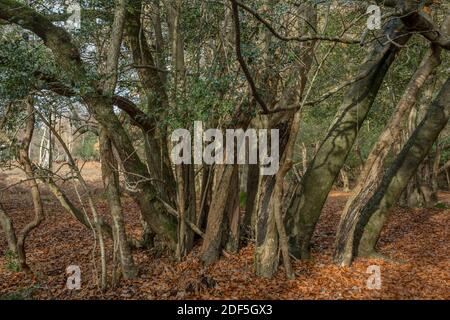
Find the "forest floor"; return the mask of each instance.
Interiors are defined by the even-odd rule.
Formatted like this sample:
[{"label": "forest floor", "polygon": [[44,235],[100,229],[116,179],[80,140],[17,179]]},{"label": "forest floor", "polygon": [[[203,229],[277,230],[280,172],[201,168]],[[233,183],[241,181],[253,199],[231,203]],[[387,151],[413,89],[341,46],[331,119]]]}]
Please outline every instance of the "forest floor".
[{"label": "forest floor", "polygon": [[[183,262],[178,263],[163,250],[139,250],[134,253],[134,259],[140,270],[138,279],[123,282],[103,293],[98,290],[93,271],[93,248],[94,244],[92,232],[69,216],[46,189],[42,188],[42,192],[47,218],[39,228],[32,232],[26,243],[27,258],[34,274],[13,271],[14,265],[5,253],[7,248],[4,235],[0,232],[0,298],[57,299],[450,299],[449,231],[450,219],[450,193],[440,193],[442,204],[432,209],[412,209],[396,208],[382,235],[378,248],[381,253],[392,258],[397,262],[373,259],[358,259],[351,267],[341,268],[333,264],[331,259],[334,236],[340,213],[349,194],[334,192],[330,195],[313,239],[313,260],[309,262],[297,261],[293,263],[296,275],[295,280],[286,280],[282,267],[272,280],[257,277],[252,273],[253,255],[252,245],[243,248],[238,254],[225,258],[211,266],[203,267],[197,256],[198,248]],[[6,211],[12,218],[16,229],[21,228],[33,218],[32,202],[26,185],[18,185],[2,193],[2,202]],[[98,196],[98,209],[104,215],[107,211],[99,176],[99,165],[90,163],[84,167],[83,174]],[[127,232],[137,238],[140,231],[137,206],[128,198],[123,198]],[[78,291],[66,290],[66,268],[71,265],[80,266],[82,273],[82,288]],[[380,266],[382,283],[380,290],[368,290],[366,283],[371,274],[366,271],[371,264]],[[22,179],[20,172],[15,170],[0,173],[0,188]],[[70,183],[66,190],[73,200],[77,199]]]}]

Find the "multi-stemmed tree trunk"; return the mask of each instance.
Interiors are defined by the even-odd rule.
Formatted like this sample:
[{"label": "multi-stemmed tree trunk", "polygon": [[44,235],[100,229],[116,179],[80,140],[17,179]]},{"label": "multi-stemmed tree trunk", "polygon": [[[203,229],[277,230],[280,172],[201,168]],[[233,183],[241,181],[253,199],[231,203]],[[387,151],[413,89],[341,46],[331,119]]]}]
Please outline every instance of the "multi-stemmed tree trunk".
[{"label": "multi-stemmed tree trunk", "polygon": [[[78,51],[72,42],[70,35],[62,28],[56,26],[46,17],[27,6],[13,0],[0,0],[0,18],[20,26],[33,32],[41,38],[46,46],[52,50],[58,67],[65,72],[73,87],[85,88],[81,91],[81,95],[90,112],[103,128],[114,145],[123,164],[128,188],[134,190],[142,215],[153,231],[173,244],[177,242],[177,223],[176,218],[168,214],[164,206],[158,199],[158,194],[148,174],[147,167],[140,159],[128,135],[111,106],[125,100],[109,96],[102,88],[101,84],[89,77]],[[138,111],[135,106],[128,105],[133,110],[127,114],[132,114]],[[136,118],[134,120],[142,123],[142,119]]]},{"label": "multi-stemmed tree trunk", "polygon": [[352,259],[353,251],[353,234],[362,209],[373,195],[380,183],[382,177],[385,161],[388,155],[393,149],[394,143],[401,138],[402,123],[410,110],[414,107],[420,90],[433,71],[440,64],[440,48],[434,47],[428,51],[423,59],[421,64],[414,74],[410,81],[389,122],[376,143],[368,157],[360,174],[358,182],[346,204],[338,229],[336,239],[336,246],[334,256],[336,263],[343,265],[349,265]]},{"label": "multi-stemmed tree trunk", "polygon": [[224,236],[228,233],[226,220],[227,205],[229,197],[233,193],[229,191],[232,189],[233,174],[235,170],[234,165],[216,165],[214,177],[215,181],[210,208],[208,214],[207,225],[204,239],[201,250],[202,261],[208,264],[216,261],[219,257],[224,244],[226,240]]},{"label": "multi-stemmed tree trunk", "polygon": [[419,167],[415,175],[410,180],[404,192],[401,196],[400,205],[412,208],[431,208],[435,206],[438,201],[437,189],[434,183],[433,164],[433,159],[431,152],[424,160]]},{"label": "multi-stemmed tree trunk", "polygon": [[389,215],[390,208],[396,203],[399,197],[404,190],[408,182],[430,150],[440,133],[448,123],[450,112],[450,78],[448,78],[442,87],[438,96],[429,108],[425,117],[415,130],[394,162],[384,176],[380,186],[377,189],[373,196],[364,207],[356,228],[353,240],[353,255],[368,256],[375,254],[375,247],[380,235],[383,226]]},{"label": "multi-stemmed tree trunk", "polygon": [[[9,251],[13,254],[18,263],[20,270],[25,271],[31,271],[26,261],[25,242],[30,233],[39,226],[44,219],[44,212],[37,180],[35,173],[34,166],[29,156],[31,142],[33,135],[35,123],[35,117],[33,103],[33,98],[30,96],[25,99],[24,103],[26,114],[25,127],[20,134],[17,144],[17,159],[22,169],[25,173],[30,190],[35,214],[34,219],[23,227],[17,235],[12,221],[0,203],[0,224],[6,236]],[[3,118],[0,124],[0,129],[4,124],[7,118]]]},{"label": "multi-stemmed tree trunk", "polygon": [[[415,208],[422,207],[429,208],[434,206],[438,202],[436,184],[433,183],[434,177],[434,160],[430,151],[430,154],[426,157],[417,170],[416,174],[411,178],[400,199],[400,205]],[[412,109],[409,115],[408,126],[403,137],[405,142],[425,116],[428,105],[432,101],[433,89],[431,85],[430,85],[425,92],[421,103],[415,108]],[[450,23],[450,18],[448,20]]]},{"label": "multi-stemmed tree trunk", "polygon": [[196,210],[195,176],[195,168],[193,164],[182,164],[177,166],[178,196],[177,194],[178,202],[178,212],[179,216],[178,233],[178,240],[176,254],[178,259],[180,260],[192,250],[194,243],[194,232],[186,222],[195,222]]},{"label": "multi-stemmed tree trunk", "polygon": [[[177,248],[176,252],[178,259],[181,259],[189,253],[193,248],[194,234],[193,230],[189,227],[187,222],[191,223],[195,221],[196,213],[195,165],[191,164],[183,164],[177,167],[178,202],[179,214],[178,239]],[[175,0],[165,3],[167,11],[167,21],[168,25],[171,54],[172,79],[173,83],[171,94],[171,106],[175,108],[179,101],[183,100],[186,94],[186,71],[184,47],[184,37],[181,29],[182,15],[182,0]]]},{"label": "multi-stemmed tree trunk", "polygon": [[[135,267],[131,251],[126,235],[122,208],[119,181],[118,166],[113,149],[113,144],[105,129],[101,128],[99,136],[100,152],[101,162],[102,178],[113,223],[114,254],[118,253],[122,274],[126,279],[134,278],[137,274],[137,268]],[[109,44],[107,51],[107,56],[104,70],[101,70],[105,78],[103,82],[103,89],[105,93],[112,96],[117,86],[118,74],[118,66],[125,25],[127,6],[127,0],[116,0],[116,5],[114,11],[114,17]]]},{"label": "multi-stemmed tree trunk", "polygon": [[[256,226],[255,249],[255,268],[256,274],[268,278],[272,277],[278,268],[279,258],[279,234],[274,213],[274,206],[279,205],[281,199],[275,197],[275,192],[277,180],[276,175],[266,175],[260,177],[258,192],[256,199]],[[273,123],[270,126],[271,129],[279,130],[279,154],[283,155],[289,140],[291,122],[289,118],[285,118],[284,121],[280,121],[276,127]],[[280,191],[278,195],[282,195]]]},{"label": "multi-stemmed tree trunk", "polygon": [[35,117],[32,97],[28,97],[26,103],[26,109],[27,115],[26,126],[21,141],[19,142],[18,159],[27,177],[30,187],[30,191],[32,198],[35,215],[34,219],[21,230],[17,237],[17,256],[21,270],[30,270],[26,262],[25,241],[31,231],[38,227],[44,219],[44,212],[41,198],[38,184],[34,172],[33,165],[29,157],[30,151],[30,146],[33,135],[35,123]]},{"label": "multi-stemmed tree trunk", "polygon": [[[288,247],[285,226],[281,225],[284,190],[284,179],[292,165],[293,149],[299,130],[300,115],[301,109],[291,112],[284,112],[280,114],[268,115],[264,122],[266,128],[279,130],[279,139],[278,144],[281,161],[279,172],[272,176],[261,176],[259,185],[255,210],[256,210],[255,268],[258,275],[271,278],[275,273],[279,262],[279,251],[281,250],[288,278],[293,278],[293,273],[290,267],[289,254],[285,249]],[[312,67],[315,41],[300,43],[296,49],[298,56],[294,74],[296,80],[282,92],[279,104],[282,108],[290,109],[294,107],[298,108],[302,100],[311,66]],[[306,4],[299,7],[299,12],[303,17],[296,28],[296,32],[305,33],[310,33],[312,28],[317,27],[317,12],[314,6]],[[270,66],[274,61],[267,61]],[[274,97],[276,92],[272,87]],[[266,37],[267,41],[270,41],[270,37]]]},{"label": "multi-stemmed tree trunk", "polygon": [[[290,246],[291,253],[298,258],[306,259],[310,258],[310,241],[320,214],[329,192],[348,155],[351,150],[359,129],[364,121],[371,107],[385,76],[401,47],[410,37],[399,19],[392,19],[383,30],[383,38],[375,44],[369,55],[361,66],[355,81],[345,95],[343,102],[329,131],[322,143],[314,158],[310,163],[306,173],[302,179],[301,184],[287,211],[287,224],[289,228]],[[395,44],[388,39],[396,39]]]},{"label": "multi-stemmed tree trunk", "polygon": [[[236,196],[240,189],[236,189],[234,182],[238,183],[238,166],[229,164],[216,164],[210,169],[214,172],[211,180],[205,182],[205,186],[208,185],[212,187],[211,191],[206,191],[211,193],[211,200],[208,206],[207,221],[205,235],[201,249],[201,260],[207,264],[214,262],[219,258],[220,254],[227,244],[234,250],[236,244],[235,240],[227,241],[232,237],[238,237],[238,228],[240,221],[235,226],[234,232],[230,230],[230,225],[237,220]],[[219,52],[219,59],[225,61],[229,58],[227,55],[227,51],[231,52],[235,43],[234,35],[236,30],[227,34],[226,32],[232,29],[231,12],[227,5],[224,8],[224,21],[222,37],[226,38],[229,42]],[[234,118],[231,122],[235,121],[235,126],[246,129],[250,121],[246,115],[238,119]],[[202,199],[203,207],[206,204]],[[208,193],[202,195],[208,197]]]},{"label": "multi-stemmed tree trunk", "polygon": [[[143,94],[147,101],[147,111],[151,116],[151,128],[143,128],[144,142],[147,160],[147,167],[152,178],[164,181],[164,183],[159,182],[155,183],[155,187],[158,191],[160,197],[170,204],[175,206],[176,192],[176,184],[168,155],[166,129],[164,126],[159,126],[157,119],[164,116],[164,112],[168,112],[169,100],[165,84],[165,74],[160,71],[164,69],[164,66],[159,65],[153,55],[142,26],[141,18],[142,14],[141,9],[142,1],[134,1],[128,8],[126,28],[126,37],[128,46],[130,49],[134,63],[137,67],[137,73],[143,88]],[[162,55],[161,48],[163,45],[161,38],[158,42],[158,47],[157,54]],[[158,30],[160,25],[156,25]]]}]

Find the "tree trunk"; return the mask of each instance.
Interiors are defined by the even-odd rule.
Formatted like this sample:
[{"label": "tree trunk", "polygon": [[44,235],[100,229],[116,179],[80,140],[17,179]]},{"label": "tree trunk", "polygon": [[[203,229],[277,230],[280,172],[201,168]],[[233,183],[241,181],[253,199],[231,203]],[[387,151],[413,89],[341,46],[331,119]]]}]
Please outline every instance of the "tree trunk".
[{"label": "tree trunk", "polygon": [[396,108],[396,109],[389,122],[376,143],[368,157],[360,174],[358,182],[344,209],[337,232],[334,257],[336,263],[343,265],[348,265],[352,258],[353,247],[352,247],[355,224],[359,217],[363,208],[379,186],[382,177],[385,161],[389,153],[393,149],[395,142],[399,140],[401,135],[402,122],[415,103],[420,90],[433,71],[440,64],[440,49],[435,48],[428,51],[423,59],[421,64],[413,76]]},{"label": "tree trunk", "polygon": [[[280,206],[283,200],[283,185],[285,176],[292,165],[292,149],[298,134],[301,108],[295,112],[287,112],[277,115],[269,115],[265,120],[266,128],[279,130],[279,139],[278,144],[280,157],[283,161],[278,173],[273,176],[261,176],[257,199],[257,213],[255,255],[255,268],[258,275],[270,278],[275,274],[279,261],[279,248],[281,250],[288,277],[292,279],[293,273],[290,267],[289,254],[284,251],[285,243],[285,227],[279,224],[282,214]],[[315,42],[311,41],[296,47],[298,58],[296,67],[297,81],[285,88],[280,97],[279,106],[286,108],[299,106],[304,98],[303,94],[305,90],[309,72],[313,62]],[[311,26],[317,26],[317,11],[314,5],[304,4],[299,9],[304,18],[297,24],[297,32],[308,33]],[[276,95],[276,89],[268,87],[274,98]],[[270,47],[270,37],[266,38],[266,47]],[[274,82],[269,72],[268,78],[264,81]],[[275,61],[267,61],[269,67]]]},{"label": "tree trunk", "polygon": [[341,171],[340,169],[340,174],[342,182],[342,190],[345,192],[350,192],[350,188],[348,174],[345,168],[346,167],[342,167]]},{"label": "tree trunk", "polygon": [[[291,229],[289,231],[291,252],[296,258],[310,259],[310,241],[323,206],[334,182],[351,150],[359,129],[364,121],[371,107],[386,74],[400,49],[398,44],[404,45],[411,36],[406,34],[405,29],[399,19],[392,19],[383,30],[384,38],[376,43],[370,54],[360,68],[358,76],[362,78],[353,84],[345,96],[341,107],[327,135],[314,158],[310,163],[306,173],[302,179],[301,186],[288,208],[287,217],[288,225]],[[395,44],[387,39],[397,39]]]},{"label": "tree trunk", "polygon": [[256,164],[249,164],[247,173],[246,194],[247,196],[245,206],[245,213],[243,221],[243,236],[247,238],[252,238],[254,231],[255,220],[256,222],[255,209],[256,197],[258,192],[259,178],[259,166]]},{"label": "tree trunk", "polygon": [[213,181],[214,171],[213,166],[209,165],[203,165],[202,181],[201,192],[200,207],[198,216],[196,220],[196,225],[202,230],[206,225],[206,218],[209,211],[210,206],[212,198]]},{"label": "tree trunk", "polygon": [[[422,207],[429,208],[434,206],[437,202],[437,191],[433,187],[433,170],[434,162],[430,154],[424,160],[419,167],[415,175],[410,180],[402,196],[402,205],[412,208],[417,208]],[[410,113],[407,135],[405,139],[406,141],[408,135],[412,134],[412,133],[420,122],[425,116],[428,105],[432,100],[433,90],[431,86],[426,90],[423,101],[417,109],[412,109]],[[450,24],[450,17],[447,22]]]},{"label": "tree trunk", "polygon": [[29,157],[30,146],[34,131],[35,117],[32,96],[27,99],[26,105],[27,115],[26,128],[20,143],[18,155],[19,161],[26,174],[30,188],[35,214],[34,220],[29,223],[22,229],[17,238],[17,255],[21,270],[30,270],[26,262],[25,242],[30,232],[39,226],[44,219],[44,213],[38,184],[34,174],[33,165]]},{"label": "tree trunk", "polygon": [[233,175],[235,165],[215,165],[215,181],[211,204],[207,219],[207,226],[203,243],[201,250],[201,258],[204,263],[209,264],[215,262],[219,257],[223,245],[224,235],[227,233],[225,220],[226,216],[226,209],[229,197]]},{"label": "tree trunk", "polygon": [[177,166],[178,196],[178,207],[179,219],[178,228],[179,226],[178,235],[178,240],[176,254],[178,259],[180,260],[188,254],[192,250],[194,241],[194,232],[185,221],[191,222],[195,221],[196,209],[195,177],[195,168],[193,164],[182,164]]},{"label": "tree trunk", "polygon": [[436,143],[436,148],[432,169],[432,179],[431,177],[432,183],[432,189],[436,196],[439,190],[439,168],[441,160],[441,149],[439,143],[439,137]]},{"label": "tree trunk", "polygon": [[429,108],[425,117],[416,129],[397,158],[383,178],[382,182],[373,196],[363,209],[355,231],[355,236],[353,240],[354,256],[356,252],[361,256],[371,256],[375,251],[375,247],[380,235],[384,223],[388,217],[390,208],[394,205],[410,179],[426,156],[442,130],[448,123],[450,111],[450,78],[448,78],[440,91],[439,95]]},{"label": "tree trunk", "polygon": [[176,182],[171,167],[167,147],[166,127],[158,125],[157,119],[164,116],[164,112],[168,110],[169,103],[167,93],[165,89],[164,75],[159,72],[158,66],[154,58],[141,24],[141,9],[142,1],[134,1],[129,8],[126,27],[127,35],[127,42],[132,54],[133,61],[136,65],[143,66],[151,66],[148,68],[138,68],[137,72],[144,89],[142,95],[146,97],[147,101],[147,112],[152,115],[154,130],[149,131],[143,130],[145,139],[144,143],[146,154],[149,173],[152,178],[163,180],[164,184],[157,182],[155,186],[158,191],[160,196],[167,202],[175,206],[176,198]]},{"label": "tree trunk", "polygon": [[6,238],[9,252],[13,254],[16,258],[17,256],[17,240],[14,227],[12,222],[11,220],[4,210],[3,206],[0,203],[0,224],[2,228]]},{"label": "tree trunk", "polygon": [[111,142],[107,136],[105,130],[100,130],[100,148],[102,175],[103,182],[107,197],[109,207],[113,222],[113,233],[114,245],[118,250],[121,265],[122,273],[125,279],[129,279],[134,278],[137,274],[137,269],[134,263],[132,254],[127,239],[124,222],[119,187],[119,180],[117,164],[113,151]]},{"label": "tree trunk", "polygon": [[425,159],[420,165],[416,173],[410,180],[403,194],[404,200],[404,205],[410,208],[433,208],[438,201],[437,195],[437,191],[433,185],[433,160],[429,154]]},{"label": "tree trunk", "polygon": [[450,177],[449,170],[447,169],[445,169],[445,172],[447,184],[447,190],[450,191]]},{"label": "tree trunk", "polygon": [[302,158],[302,177],[306,172],[308,164],[307,149],[304,143],[303,142],[301,146]]},{"label": "tree trunk", "polygon": [[226,242],[225,247],[227,251],[233,253],[237,253],[239,249],[240,230],[241,226],[240,225],[241,221],[240,214],[240,203],[239,192],[240,188],[239,181],[239,166],[234,166],[233,174],[230,186],[230,191],[227,202],[226,207],[226,212],[228,227],[228,233],[226,236]]},{"label": "tree trunk", "polygon": [[[276,175],[267,175],[261,176],[259,186],[255,211],[257,212],[256,231],[255,254],[255,264],[256,274],[264,277],[271,278],[277,270],[279,261],[279,236],[276,223],[276,218],[273,213],[274,207],[281,199],[275,199],[274,194],[276,182]],[[289,139],[291,120],[278,122],[278,126],[270,125],[270,129],[279,129],[279,152],[282,157],[284,153]],[[279,193],[282,194],[281,189]]]}]

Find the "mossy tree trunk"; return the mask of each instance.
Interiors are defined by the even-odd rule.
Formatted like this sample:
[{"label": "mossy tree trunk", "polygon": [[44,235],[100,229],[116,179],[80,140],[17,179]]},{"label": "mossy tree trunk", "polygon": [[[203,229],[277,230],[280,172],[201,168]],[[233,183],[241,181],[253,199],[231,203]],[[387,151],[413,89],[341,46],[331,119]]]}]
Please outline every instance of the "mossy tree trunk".
[{"label": "mossy tree trunk", "polygon": [[363,209],[355,231],[355,236],[353,240],[354,255],[367,256],[374,254],[376,244],[378,240],[383,226],[389,215],[390,210],[406,187],[408,182],[430,150],[440,133],[448,123],[450,111],[450,78],[448,78],[442,87],[438,96],[429,108],[425,117],[412,134],[408,141],[395,161],[384,176],[381,184],[373,196]]},{"label": "mossy tree trunk", "polygon": [[[344,97],[343,102],[328,133],[322,143],[314,158],[310,163],[299,188],[288,209],[287,216],[287,223],[291,252],[296,258],[310,259],[310,241],[328,194],[354,144],[359,129],[362,125],[372,105],[386,74],[400,49],[399,45],[405,44],[410,36],[406,34],[405,29],[399,19],[392,19],[383,30],[383,38],[375,44],[369,55],[361,66],[357,76],[361,78],[352,85]],[[392,43],[387,39],[396,39],[396,44]]]},{"label": "mossy tree trunk", "polygon": [[132,254],[127,239],[125,228],[121,201],[119,183],[119,179],[117,163],[113,151],[113,147],[104,130],[101,130],[99,139],[100,141],[100,149],[101,161],[102,177],[107,197],[109,207],[113,222],[113,237],[115,245],[114,247],[117,248],[123,276],[126,279],[134,278],[137,274],[137,269],[134,263]]},{"label": "mossy tree trunk", "polygon": [[390,151],[392,152],[395,142],[401,139],[402,122],[408,113],[414,106],[417,100],[417,97],[422,87],[433,71],[440,63],[440,48],[433,48],[427,52],[421,64],[412,77],[388,124],[381,134],[363,166],[358,182],[344,209],[338,229],[336,239],[334,258],[335,262],[341,265],[347,265],[351,262],[353,250],[352,246],[354,229],[362,210],[366,203],[370,199],[381,182],[385,161]]}]

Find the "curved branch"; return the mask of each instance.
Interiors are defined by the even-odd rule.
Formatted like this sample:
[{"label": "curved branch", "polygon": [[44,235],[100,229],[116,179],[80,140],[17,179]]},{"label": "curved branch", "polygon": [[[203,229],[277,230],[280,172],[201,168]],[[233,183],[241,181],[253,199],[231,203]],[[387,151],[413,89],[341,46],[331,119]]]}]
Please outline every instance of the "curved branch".
[{"label": "curved branch", "polygon": [[345,43],[348,44],[360,44],[360,39],[356,39],[341,37],[330,36],[320,35],[315,35],[301,36],[291,37],[285,36],[276,31],[274,27],[265,19],[257,12],[248,6],[239,1],[232,0],[232,2],[236,2],[238,6],[245,10],[245,11],[249,13],[256,19],[264,25],[274,36],[280,40],[285,41],[289,41],[306,42],[316,40]]},{"label": "curved branch", "polygon": [[238,3],[236,0],[232,0],[232,9],[233,17],[235,28],[235,40],[236,44],[235,45],[237,58],[245,75],[251,89],[252,94],[265,113],[269,113],[270,112],[266,104],[258,92],[254,81],[251,75],[248,67],[242,55],[241,46],[240,20],[239,19]]},{"label": "curved branch", "polygon": [[[450,36],[446,32],[448,30],[441,30],[434,22],[431,18],[419,11],[418,2],[409,0],[403,0],[400,4],[402,15],[401,19],[402,21],[409,31],[419,32],[423,36],[433,44],[437,45],[447,50],[450,50]],[[443,29],[447,29],[445,25]]]}]

